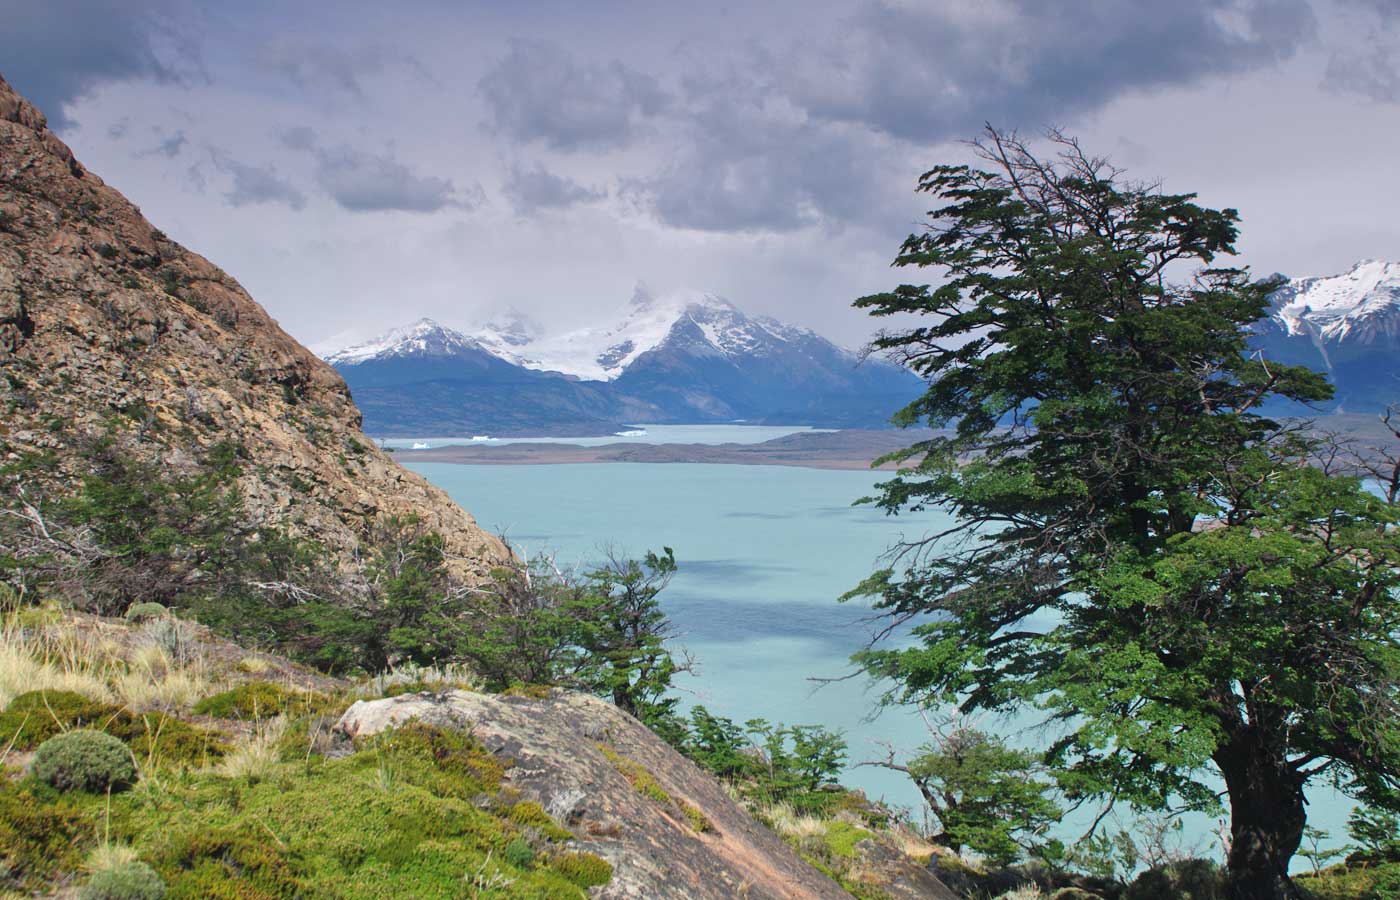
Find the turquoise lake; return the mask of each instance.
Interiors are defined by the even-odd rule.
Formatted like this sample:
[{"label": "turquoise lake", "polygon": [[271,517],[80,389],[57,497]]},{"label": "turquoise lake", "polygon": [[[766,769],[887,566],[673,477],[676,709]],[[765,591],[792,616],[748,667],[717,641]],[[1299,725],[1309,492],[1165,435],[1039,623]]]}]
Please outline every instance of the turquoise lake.
[{"label": "turquoise lake", "polygon": [[[902,536],[917,537],[947,521],[935,513],[890,517],[868,506],[851,506],[885,476],[879,473],[770,466],[674,464],[474,465],[415,463],[410,466],[447,491],[487,529],[504,535],[522,555],[550,551],[562,566],[591,563],[609,544],[632,556],[668,545],[675,551],[680,571],[661,599],[698,666],[697,676],[680,678],[684,699],[741,722],[754,716],[794,724],[819,724],[846,733],[852,763],[884,756],[883,742],[908,752],[926,740],[923,722],[908,708],[878,709],[878,691],[862,676],[821,686],[810,680],[852,674],[847,658],[866,643],[870,610],[858,603],[838,604],[837,598],[875,569],[882,553]],[[842,781],[894,804],[919,810],[919,794],[900,774],[869,767],[851,767]],[[1326,829],[1342,844],[1347,802],[1320,787],[1311,795],[1310,823]],[[1026,746],[1044,745],[1045,736],[1003,719],[976,723]],[[1215,824],[1197,815],[1188,819],[1188,847],[1200,840],[1202,852],[1216,853]],[[1075,817],[1063,837],[1079,834]]]}]

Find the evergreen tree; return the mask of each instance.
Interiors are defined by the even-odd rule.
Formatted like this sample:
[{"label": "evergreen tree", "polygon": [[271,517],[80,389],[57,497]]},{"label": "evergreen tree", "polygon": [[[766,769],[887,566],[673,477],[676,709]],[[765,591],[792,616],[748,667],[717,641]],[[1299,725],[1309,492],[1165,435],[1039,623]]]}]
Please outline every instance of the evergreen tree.
[{"label": "evergreen tree", "polygon": [[[1308,402],[1331,394],[1322,375],[1250,356],[1246,340],[1276,284],[1251,281],[1245,270],[1209,267],[1236,242],[1238,215],[1123,179],[1120,172],[1055,132],[1056,158],[1039,158],[1019,139],[990,130],[975,147],[989,169],[940,165],[921,178],[920,189],[940,201],[925,232],[907,238],[895,265],[941,269],[947,279],[938,287],[907,285],[856,302],[876,316],[916,317],[875,341],[929,381],[926,393],[897,416],[900,424],[926,423],[935,433],[892,457],[903,465],[872,499],[891,513],[942,507],[958,524],[895,550],[891,564],[857,589],[898,621],[914,623],[915,646],[898,649],[874,646],[856,658],[870,673],[896,681],[890,700],[960,706],[963,711],[1039,711],[1057,735],[1045,755],[1070,799],[1099,798],[1144,808],[1213,808],[1221,779],[1232,817],[1227,869],[1232,896],[1246,900],[1298,896],[1287,874],[1305,827],[1304,787],[1321,778],[1381,806],[1395,807],[1400,786],[1400,737],[1396,509],[1359,482],[1308,465],[1311,446],[1298,427],[1273,421],[1260,411],[1271,398]],[[1172,280],[1197,266],[1186,284]]]}]

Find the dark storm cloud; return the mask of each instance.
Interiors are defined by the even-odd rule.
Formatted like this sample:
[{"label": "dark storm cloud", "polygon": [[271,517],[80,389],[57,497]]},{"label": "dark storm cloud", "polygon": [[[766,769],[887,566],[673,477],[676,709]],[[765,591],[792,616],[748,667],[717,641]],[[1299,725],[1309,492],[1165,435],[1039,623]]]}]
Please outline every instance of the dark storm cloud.
[{"label": "dark storm cloud", "polygon": [[469,209],[479,206],[484,200],[480,186],[474,185],[460,190],[450,178],[419,174],[389,153],[369,153],[346,145],[324,146],[312,129],[302,126],[283,131],[282,142],[287,148],[310,153],[315,161],[317,184],[343,209],[354,212],[399,211],[430,213],[451,207]]},{"label": "dark storm cloud", "polygon": [[[256,166],[240,162],[218,152],[211,152],[215,167],[232,177],[232,187],[223,195],[230,206],[237,207],[267,204],[280,204],[295,210],[301,210],[307,201],[305,195],[277,173],[275,167],[268,165]],[[203,177],[197,168],[192,168],[190,174],[202,182]]]},{"label": "dark storm cloud", "polygon": [[518,142],[538,142],[559,150],[615,147],[629,142],[646,119],[664,110],[668,99],[657,78],[634,70],[617,61],[601,64],[576,62],[564,47],[542,41],[513,39],[508,53],[489,70],[478,85],[498,132]]},{"label": "dark storm cloud", "polygon": [[45,113],[56,131],[72,126],[64,108],[105,82],[144,79],[171,82],[181,81],[200,68],[197,46],[181,28],[180,8],[171,0],[46,0],[36,3],[29,0],[0,0],[0,73]]},{"label": "dark storm cloud", "polygon": [[901,153],[914,153],[916,145],[969,137],[988,119],[1001,127],[1037,128],[1089,112],[1129,91],[1195,83],[1208,76],[1234,73],[1272,64],[1291,55],[1315,34],[1314,14],[1305,0],[1194,0],[1163,5],[1117,0],[1088,4],[1052,4],[1037,0],[1008,0],[997,5],[865,3],[826,40],[752,56],[726,78],[692,75],[682,79],[686,91],[672,119],[680,150],[657,173],[623,182],[662,224],[719,232],[782,231],[884,220],[905,208],[889,191],[888,173]]},{"label": "dark storm cloud", "polygon": [[258,53],[259,62],[303,88],[332,88],[360,98],[364,95],[364,79],[382,74],[391,69],[404,69],[426,77],[425,68],[412,55],[379,45],[341,46],[324,42],[311,42],[279,37],[262,47]]},{"label": "dark storm cloud", "polygon": [[1286,59],[1314,36],[1317,21],[1307,0],[1178,0],[1168,3],[1109,0],[1088,4],[1009,0],[995,4],[904,5],[880,0],[865,4],[823,49],[796,54],[776,80],[791,99],[814,118],[859,123],[890,135],[921,142],[963,137],[988,120],[1003,127],[1033,127],[1088,112],[1130,91],[1193,84],[1209,77],[1243,72]]},{"label": "dark storm cloud", "polygon": [[537,163],[532,167],[513,166],[509,172],[503,190],[515,210],[523,216],[546,210],[563,209],[603,199],[607,196],[606,190],[584,186],[571,178],[553,173]]}]

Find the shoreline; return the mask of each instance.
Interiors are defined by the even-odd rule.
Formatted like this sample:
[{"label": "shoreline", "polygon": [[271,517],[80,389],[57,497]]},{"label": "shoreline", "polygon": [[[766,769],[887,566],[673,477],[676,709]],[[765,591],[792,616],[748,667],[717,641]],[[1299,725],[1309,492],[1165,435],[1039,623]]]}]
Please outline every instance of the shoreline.
[{"label": "shoreline", "polygon": [[[430,462],[466,465],[555,465],[621,463],[669,463],[788,466],[832,470],[872,470],[873,460],[922,440],[929,432],[921,430],[888,430],[876,431],[848,430],[831,432],[794,434],[755,444],[726,443],[722,444],[669,443],[661,444],[616,443],[593,446],[563,443],[518,443],[495,446],[451,445],[425,450],[398,449],[393,454],[401,463]],[[892,470],[896,466],[887,463],[878,470]]]}]

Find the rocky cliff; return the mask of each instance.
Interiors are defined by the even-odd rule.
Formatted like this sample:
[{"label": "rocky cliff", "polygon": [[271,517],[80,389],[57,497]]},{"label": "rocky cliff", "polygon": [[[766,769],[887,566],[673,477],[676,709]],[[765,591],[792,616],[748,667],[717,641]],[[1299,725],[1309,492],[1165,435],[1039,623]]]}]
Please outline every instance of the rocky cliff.
[{"label": "rocky cliff", "polygon": [[264,520],[291,527],[348,559],[354,553],[370,520],[379,515],[415,515],[443,535],[458,573],[471,578],[505,558],[507,550],[443,493],[378,450],[360,431],[361,417],[341,376],[286,334],[233,278],[152,227],[136,206],[81,165],[63,142],[47,129],[44,116],[0,78],[0,404],[0,454],[29,449],[51,450],[63,461],[72,442],[117,428],[140,451],[173,468],[192,463],[218,441],[236,441],[247,463],[241,486],[249,510]]}]

